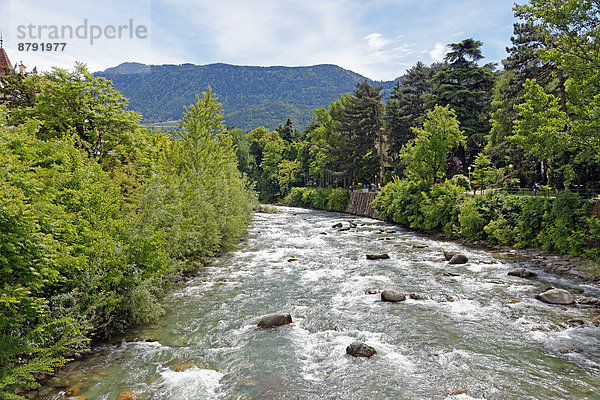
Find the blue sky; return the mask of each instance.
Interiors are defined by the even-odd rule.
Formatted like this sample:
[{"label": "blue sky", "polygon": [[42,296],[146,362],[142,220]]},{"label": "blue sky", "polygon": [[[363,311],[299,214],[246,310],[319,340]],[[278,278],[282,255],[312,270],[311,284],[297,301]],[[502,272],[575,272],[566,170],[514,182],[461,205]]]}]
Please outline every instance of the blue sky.
[{"label": "blue sky", "polygon": [[[241,65],[291,65],[335,64],[376,80],[390,80],[400,76],[419,60],[427,64],[442,60],[448,45],[472,37],[483,42],[484,62],[498,62],[506,56],[505,47],[509,45],[513,22],[512,0],[286,0],[202,0],[82,1],[0,0],[0,24],[5,39],[4,45],[13,63],[22,62],[29,68],[37,66],[40,71],[55,66],[71,68],[77,60],[87,64],[92,72],[130,61],[152,64],[206,64],[220,62]],[[32,51],[19,51],[19,43],[66,43],[64,51]],[[141,35],[129,35],[131,27]],[[69,31],[78,29],[79,37]]]}]

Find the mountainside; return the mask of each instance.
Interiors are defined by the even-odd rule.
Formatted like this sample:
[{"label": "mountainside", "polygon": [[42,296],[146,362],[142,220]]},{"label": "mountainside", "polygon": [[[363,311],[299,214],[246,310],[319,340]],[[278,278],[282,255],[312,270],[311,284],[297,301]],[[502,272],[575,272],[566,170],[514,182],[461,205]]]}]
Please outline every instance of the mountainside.
[{"label": "mountainside", "polygon": [[300,129],[308,125],[312,117],[314,108],[328,105],[344,93],[352,92],[356,83],[365,80],[383,87],[386,94],[393,88],[394,82],[374,82],[361,75],[334,65],[320,65],[304,67],[272,67],[238,66],[223,64],[214,64],[199,66],[191,64],[150,66],[137,63],[125,63],[95,74],[112,80],[116,89],[123,93],[129,100],[130,109],[142,113],[145,122],[156,123],[177,120],[182,116],[183,107],[194,102],[196,94],[201,94],[209,85],[218,97],[224,108],[226,124],[247,130],[263,125],[271,130],[286,123],[287,117],[291,119],[295,127]]}]

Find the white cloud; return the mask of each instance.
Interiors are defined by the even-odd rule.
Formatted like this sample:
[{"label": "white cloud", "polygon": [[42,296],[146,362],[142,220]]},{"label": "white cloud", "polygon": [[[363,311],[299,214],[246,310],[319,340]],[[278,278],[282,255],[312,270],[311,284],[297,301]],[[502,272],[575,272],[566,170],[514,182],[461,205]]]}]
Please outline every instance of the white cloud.
[{"label": "white cloud", "polygon": [[[251,2],[239,0],[133,0],[127,3],[120,0],[107,0],[101,3],[90,0],[57,0],[50,3],[42,0],[0,0],[9,4],[8,13],[0,13],[0,27],[4,28],[5,47],[14,63],[22,59],[27,66],[35,65],[71,67],[74,59],[84,61],[94,70],[104,69],[126,61],[160,64],[185,62],[203,64],[220,62],[242,65],[308,65],[332,63],[374,79],[394,79],[419,60],[429,62],[442,60],[446,50],[444,45],[470,36],[483,41],[486,61],[499,61],[504,55],[504,47],[509,44],[512,0],[499,0],[483,6],[480,0],[459,0],[451,2],[427,0],[255,0]],[[31,22],[38,24],[79,23],[85,18],[96,24],[120,23],[130,18],[144,18],[151,26],[151,39],[143,43],[128,41],[109,41],[93,46],[73,42],[68,45],[68,52],[49,54],[17,52],[14,28],[18,23]]]},{"label": "white cloud", "polygon": [[372,34],[365,36],[364,39],[367,40],[367,44],[370,49],[374,50],[378,50],[386,46],[391,43],[391,40],[387,39],[386,39],[379,33],[372,33]]},{"label": "white cloud", "polygon": [[428,51],[428,53],[430,57],[433,62],[438,62],[442,61],[447,52],[447,46],[440,42],[436,42],[434,47],[432,50]]}]

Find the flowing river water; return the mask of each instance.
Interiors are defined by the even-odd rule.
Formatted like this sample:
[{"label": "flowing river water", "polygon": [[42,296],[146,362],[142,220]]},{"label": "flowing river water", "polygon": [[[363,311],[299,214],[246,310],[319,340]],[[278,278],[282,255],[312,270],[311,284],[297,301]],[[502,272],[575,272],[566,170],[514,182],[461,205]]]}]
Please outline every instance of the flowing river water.
[{"label": "flowing river water", "polygon": [[[60,399],[280,399],[600,399],[600,329],[590,324],[571,328],[567,320],[580,319],[586,321],[598,314],[598,310],[581,306],[559,306],[542,303],[533,296],[550,286],[567,289],[576,296],[600,297],[598,287],[582,285],[536,270],[538,277],[530,280],[506,275],[516,263],[484,250],[464,247],[456,243],[431,239],[377,220],[327,212],[281,207],[276,214],[257,214],[244,244],[218,259],[172,293],[166,301],[166,314],[158,323],[133,330],[119,343],[97,347],[89,358],[71,363],[36,394],[37,398]],[[260,316],[275,312],[291,313],[293,324],[263,331],[256,326]],[[381,302],[379,292],[387,287],[421,295],[424,299],[393,303]],[[344,349],[356,339],[375,347],[378,354],[369,359],[347,356]],[[465,265],[447,265],[441,250],[459,250],[471,260]],[[332,229],[333,223],[355,221],[359,226],[345,232]],[[366,260],[366,253],[389,253],[389,260]]]}]

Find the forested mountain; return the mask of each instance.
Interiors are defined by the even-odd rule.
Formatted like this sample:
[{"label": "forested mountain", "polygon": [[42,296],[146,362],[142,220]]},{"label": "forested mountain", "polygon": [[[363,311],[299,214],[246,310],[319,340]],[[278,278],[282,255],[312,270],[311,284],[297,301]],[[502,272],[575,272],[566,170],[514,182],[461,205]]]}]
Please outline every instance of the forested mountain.
[{"label": "forested mountain", "polygon": [[226,124],[246,130],[250,130],[262,125],[270,129],[284,124],[289,117],[295,128],[303,128],[309,124],[315,108],[326,106],[343,94],[351,92],[357,83],[366,80],[375,85],[383,86],[383,91],[385,95],[394,87],[394,82],[374,82],[361,75],[334,65],[320,65],[304,67],[272,67],[238,66],[223,64],[214,64],[199,66],[191,64],[150,66],[137,63],[125,63],[96,74],[112,80],[116,89],[130,99],[130,109],[142,113],[145,122],[164,122],[178,119],[184,106],[193,102],[196,95],[206,90],[209,85],[224,107]]}]

